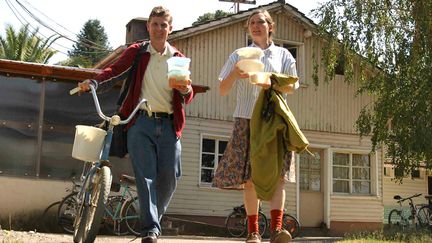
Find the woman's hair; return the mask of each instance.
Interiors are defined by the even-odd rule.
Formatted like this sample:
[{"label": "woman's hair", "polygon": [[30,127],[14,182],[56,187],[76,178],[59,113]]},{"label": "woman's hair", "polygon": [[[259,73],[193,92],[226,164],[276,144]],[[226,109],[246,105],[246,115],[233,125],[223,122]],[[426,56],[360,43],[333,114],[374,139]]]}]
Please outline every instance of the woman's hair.
[{"label": "woman's hair", "polygon": [[169,18],[168,21],[171,25],[172,23],[172,17],[169,10],[165,8],[162,6],[158,6],[153,8],[149,16],[148,22],[151,22],[151,18],[154,17],[167,17]]},{"label": "woman's hair", "polygon": [[273,19],[267,10],[262,9],[258,9],[253,12],[252,13],[248,18],[247,23],[249,27],[250,20],[253,16],[260,13],[264,15],[265,17],[266,22],[274,28],[271,29],[273,30],[269,32],[269,38],[272,39],[273,32],[275,31],[275,21],[274,23]]}]

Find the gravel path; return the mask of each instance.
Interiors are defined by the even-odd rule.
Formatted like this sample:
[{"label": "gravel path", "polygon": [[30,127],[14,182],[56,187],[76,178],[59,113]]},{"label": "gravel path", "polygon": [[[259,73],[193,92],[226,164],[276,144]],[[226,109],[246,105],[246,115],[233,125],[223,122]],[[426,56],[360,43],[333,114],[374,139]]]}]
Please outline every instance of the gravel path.
[{"label": "gravel path", "polygon": [[[0,230],[0,243],[5,243],[70,243],[74,240],[71,235],[63,234],[55,234],[39,233],[32,231],[12,231]],[[185,236],[165,236],[158,240],[158,243],[198,243],[202,242],[209,243],[233,243],[244,242],[244,239],[217,238],[213,237]],[[96,239],[95,243],[128,243],[135,239],[135,237],[129,236],[125,237],[115,236],[107,236],[99,235]],[[140,239],[136,239],[133,243],[140,243]]]}]

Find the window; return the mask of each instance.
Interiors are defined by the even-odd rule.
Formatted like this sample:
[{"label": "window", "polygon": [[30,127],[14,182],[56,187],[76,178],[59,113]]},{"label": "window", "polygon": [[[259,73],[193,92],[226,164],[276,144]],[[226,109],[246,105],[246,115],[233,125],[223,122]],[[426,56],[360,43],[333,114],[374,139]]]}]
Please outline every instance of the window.
[{"label": "window", "polygon": [[403,168],[395,167],[394,169],[395,177],[398,178],[404,177],[404,170]]},{"label": "window", "polygon": [[321,157],[319,152],[313,152],[315,157],[312,157],[309,153],[303,152],[299,154],[300,158],[300,189],[304,191],[308,191],[321,192]]},{"label": "window", "polygon": [[390,167],[384,167],[384,176],[386,177],[390,177],[391,176],[391,172],[392,168]]},{"label": "window", "polygon": [[371,173],[370,156],[367,154],[339,153],[333,153],[333,192],[338,193],[361,194],[371,194]]},{"label": "window", "polygon": [[420,174],[420,170],[418,167],[417,169],[414,169],[411,171],[411,175],[413,179],[422,179],[421,172]]},{"label": "window", "polygon": [[281,46],[288,50],[291,53],[295,60],[297,60],[298,48],[298,46],[290,44],[283,43],[285,44],[279,45]]},{"label": "window", "polygon": [[217,138],[208,136],[204,136],[201,141],[201,153],[200,184],[203,185],[211,186],[211,185],[218,163],[222,156],[226,148],[228,142],[226,138]]}]

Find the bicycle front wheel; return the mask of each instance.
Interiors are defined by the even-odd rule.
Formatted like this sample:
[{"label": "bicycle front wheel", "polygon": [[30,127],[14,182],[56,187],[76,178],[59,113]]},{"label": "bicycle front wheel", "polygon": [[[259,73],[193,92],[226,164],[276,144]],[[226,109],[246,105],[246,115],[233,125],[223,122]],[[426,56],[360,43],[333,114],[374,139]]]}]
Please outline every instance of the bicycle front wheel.
[{"label": "bicycle front wheel", "polygon": [[424,228],[432,225],[432,212],[428,205],[425,205],[420,208],[417,215],[420,227]]},{"label": "bicycle front wheel", "polygon": [[294,238],[298,236],[300,231],[300,224],[298,220],[293,216],[289,214],[284,214],[283,217],[283,228],[285,229],[291,234],[292,238]]},{"label": "bicycle front wheel", "polygon": [[129,232],[136,236],[140,236],[141,231],[140,228],[140,208],[139,201],[137,197],[134,198],[129,200],[125,202],[121,211],[122,219],[123,220],[124,220]]},{"label": "bicycle front wheel", "polygon": [[233,212],[227,216],[225,223],[225,226],[229,234],[234,237],[239,237],[244,236],[247,230],[247,219],[246,214],[236,213],[238,212]]},{"label": "bicycle front wheel", "polygon": [[89,214],[85,218],[84,226],[83,235],[82,239],[84,243],[93,243],[99,230],[101,222],[104,212],[110,190],[111,182],[112,178],[110,168],[106,166],[101,166],[103,167],[97,169],[93,179],[93,183],[90,183],[91,203],[84,208],[89,210],[85,212]]}]

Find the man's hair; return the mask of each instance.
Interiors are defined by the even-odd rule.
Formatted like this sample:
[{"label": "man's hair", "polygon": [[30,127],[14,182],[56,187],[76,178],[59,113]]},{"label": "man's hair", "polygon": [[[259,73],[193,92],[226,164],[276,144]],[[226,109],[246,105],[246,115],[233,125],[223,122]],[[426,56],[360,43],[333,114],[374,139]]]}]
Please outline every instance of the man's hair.
[{"label": "man's hair", "polygon": [[168,21],[171,25],[172,23],[172,19],[173,19],[170,13],[170,11],[162,6],[158,6],[153,8],[149,16],[148,22],[150,22],[152,17],[167,17],[169,18]]}]

